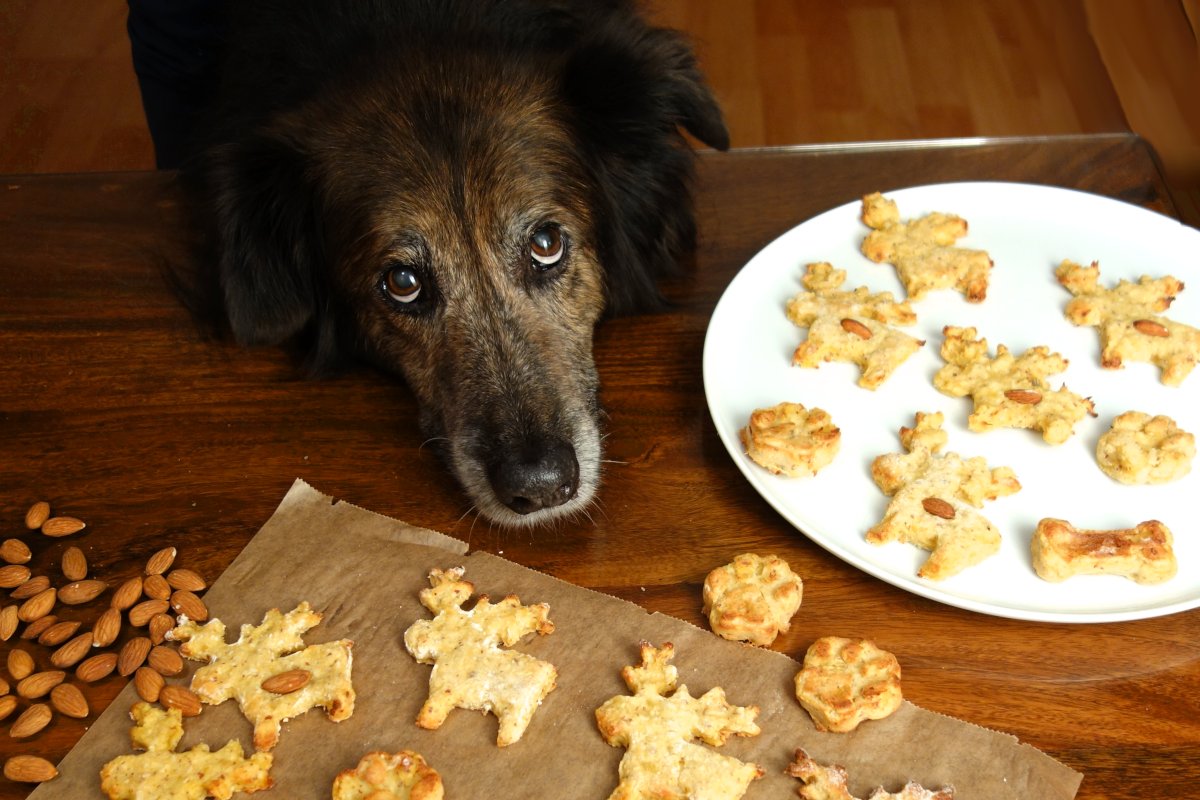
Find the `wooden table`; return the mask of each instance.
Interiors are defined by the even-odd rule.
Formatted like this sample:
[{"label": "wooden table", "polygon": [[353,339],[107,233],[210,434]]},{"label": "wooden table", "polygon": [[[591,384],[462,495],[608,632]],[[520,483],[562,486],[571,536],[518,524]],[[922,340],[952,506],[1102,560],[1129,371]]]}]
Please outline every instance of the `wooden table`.
[{"label": "wooden table", "polygon": [[[201,337],[162,281],[159,265],[182,247],[171,175],[149,173],[0,178],[0,537],[18,536],[33,546],[32,568],[63,584],[58,557],[72,542],[84,549],[94,575],[113,584],[138,573],[149,554],[169,544],[180,548],[180,562],[214,580],[254,534],[298,476],[336,497],[461,539],[563,579],[701,624],[699,587],[707,571],[740,551],[777,552],[806,580],[803,613],[774,647],[799,658],[813,638],[831,633],[867,636],[900,657],[906,697],[924,707],[1015,735],[1085,774],[1079,798],[1188,797],[1200,792],[1200,611],[1117,625],[1052,625],[1000,619],[944,606],[894,588],[838,561],[793,529],[742,478],[716,436],[704,402],[700,358],[707,321],[724,287],[751,254],[798,222],[875,189],[956,180],[1026,181],[1078,188],[1173,214],[1157,163],[1145,143],[1132,135],[792,148],[701,155],[698,206],[702,242],[689,275],[665,287],[675,304],[670,312],[603,323],[595,349],[609,418],[605,478],[591,522],[553,530],[506,531],[475,518],[454,481],[421,442],[413,401],[399,381],[363,368],[318,383],[302,379],[286,354],[277,349],[245,350]],[[0,756],[36,752],[57,761],[83,733],[88,722],[59,717],[40,735],[20,743],[0,734]],[[23,514],[36,499],[89,522],[85,533],[57,541],[24,531]],[[85,689],[94,712],[104,707],[125,682],[115,674]],[[63,618],[93,622],[103,602],[58,611]],[[29,788],[0,780],[0,798],[23,797]],[[50,648],[24,642],[44,669]]]}]

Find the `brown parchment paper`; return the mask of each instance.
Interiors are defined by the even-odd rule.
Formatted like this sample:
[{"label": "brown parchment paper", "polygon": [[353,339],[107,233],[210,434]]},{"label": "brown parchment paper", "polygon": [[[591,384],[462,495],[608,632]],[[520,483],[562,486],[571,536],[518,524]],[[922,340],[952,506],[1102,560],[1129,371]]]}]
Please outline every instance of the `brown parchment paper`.
[{"label": "brown parchment paper", "polygon": [[[880,784],[892,792],[912,778],[931,788],[953,783],[958,800],[1071,800],[1083,776],[1012,737],[934,713],[908,703],[886,720],[866,723],[850,734],[818,733],[792,693],[798,663],[786,655],[729,642],[685,622],[550,577],[486,553],[465,554],[465,543],[333,500],[298,479],[270,519],[204,597],[212,615],[225,621],[232,639],[243,623],[258,624],[270,607],[289,610],[305,599],[326,616],[305,638],[311,644],[345,637],[353,640],[353,681],[358,697],[352,718],[332,724],[318,708],[285,724],[274,757],[274,787],[259,798],[328,798],[333,778],[370,750],[416,750],[442,775],[448,800],[495,798],[605,800],[617,785],[617,766],[625,751],[603,743],[593,711],[613,694],[627,694],[619,669],[639,660],[639,641],[674,642],[680,679],[695,696],[721,685],[733,705],[758,705],[761,736],[731,739],[719,752],[763,766],[766,775],[751,785],[746,800],[794,797],[800,782],[783,774],[796,747],[804,747],[815,759],[843,764],[849,771],[851,792],[862,798]],[[557,665],[559,683],[534,716],[522,740],[508,747],[496,748],[496,717],[458,709],[437,732],[418,729],[413,721],[426,697],[430,667],[416,663],[403,648],[403,632],[413,621],[430,616],[416,598],[431,568],[461,566],[478,591],[497,599],[512,592],[526,603],[549,602],[555,633],[526,640],[514,648]],[[107,760],[130,751],[128,710],[138,699],[131,684],[121,693],[59,765],[60,777],[39,787],[30,798],[102,798],[97,774]],[[236,737],[250,753],[250,726],[231,700],[186,721],[181,750],[202,742],[215,749]]]}]

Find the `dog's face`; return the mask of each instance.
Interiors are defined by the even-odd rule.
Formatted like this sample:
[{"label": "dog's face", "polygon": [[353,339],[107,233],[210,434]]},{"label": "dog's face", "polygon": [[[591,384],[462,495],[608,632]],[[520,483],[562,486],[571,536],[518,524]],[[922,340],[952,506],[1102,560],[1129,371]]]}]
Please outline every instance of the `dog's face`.
[{"label": "dog's face", "polygon": [[[275,341],[307,328],[319,353],[348,348],[403,376],[420,401],[422,430],[441,450],[480,514],[506,525],[533,524],[582,510],[598,486],[601,457],[597,375],[592,356],[592,330],[606,308],[653,303],[654,279],[692,235],[690,209],[683,196],[691,160],[675,124],[688,124],[687,99],[702,105],[719,145],[724,132],[718,111],[694,73],[654,60],[651,53],[607,42],[587,57],[506,59],[469,49],[432,66],[421,49],[368,61],[372,69],[354,71],[270,118],[251,140],[218,147],[211,165],[219,230],[237,240],[221,259],[229,321],[244,341]],[[642,89],[674,87],[675,101],[614,96],[608,83],[624,74],[645,74]],[[597,78],[606,86],[597,99]]]}]

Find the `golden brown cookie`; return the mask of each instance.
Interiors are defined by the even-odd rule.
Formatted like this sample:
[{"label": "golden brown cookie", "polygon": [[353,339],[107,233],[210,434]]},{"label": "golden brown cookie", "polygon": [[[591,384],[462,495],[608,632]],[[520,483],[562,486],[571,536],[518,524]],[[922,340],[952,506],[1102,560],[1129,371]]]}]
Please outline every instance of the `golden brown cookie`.
[{"label": "golden brown cookie", "polygon": [[1169,529],[1157,520],[1146,521],[1130,529],[1110,530],[1082,530],[1061,519],[1045,518],[1039,522],[1031,543],[1033,567],[1040,578],[1053,582],[1059,582],[1076,575],[1099,574],[1120,575],[1142,584],[1158,584],[1176,575],[1177,563],[1173,548],[1173,538]]},{"label": "golden brown cookie", "polygon": [[963,293],[969,302],[982,302],[986,297],[989,275],[993,263],[987,252],[955,247],[956,241],[967,234],[968,226],[966,221],[954,215],[934,213],[903,223],[895,203],[877,192],[865,196],[862,201],[862,222],[874,230],[864,239],[861,248],[863,254],[876,263],[890,263],[894,266],[910,300],[919,300],[930,290],[953,288]]},{"label": "golden brown cookie", "polygon": [[1096,326],[1101,336],[1101,366],[1108,369],[1120,369],[1126,360],[1152,363],[1161,369],[1160,382],[1170,386],[1179,386],[1193,368],[1200,354],[1200,330],[1158,315],[1169,308],[1175,297],[1185,285],[1171,275],[1154,279],[1143,275],[1136,284],[1122,279],[1113,290],[1100,287],[1098,261],[1087,267],[1065,259],[1054,272],[1058,280],[1074,297],[1066,306],[1065,317],[1076,326]]},{"label": "golden brown cookie", "polygon": [[[848,790],[848,774],[844,767],[837,765],[823,765],[813,759],[802,749],[798,748],[795,752],[794,761],[787,767],[787,775],[801,779],[804,785],[797,790],[798,795],[805,800],[858,800]],[[926,789],[916,782],[909,781],[898,793],[888,793],[881,787],[874,790],[866,800],[954,800],[955,791],[952,786],[936,790]]]},{"label": "golden brown cookie", "polygon": [[867,532],[866,539],[875,544],[897,541],[908,542],[933,552],[917,573],[920,577],[936,580],[944,579],[993,555],[1000,548],[1000,532],[976,510],[985,502],[1019,491],[1020,485],[1013,471],[1008,467],[989,468],[982,457],[963,459],[956,452],[939,453],[948,438],[942,429],[943,415],[917,412],[915,428],[900,428],[900,439],[908,454],[881,454],[872,464],[872,477],[883,492],[892,497],[882,521]]},{"label": "golden brown cookie", "polygon": [[[353,715],[355,695],[351,680],[353,641],[341,640],[306,646],[303,635],[323,619],[306,601],[285,615],[278,609],[269,609],[260,625],[243,624],[238,641],[232,644],[225,642],[226,626],[220,619],[212,619],[202,626],[189,619],[168,633],[168,639],[184,642],[179,652],[190,659],[210,662],[193,673],[191,688],[204,703],[216,705],[233,698],[254,726],[253,740],[256,750],[271,750],[278,741],[282,723],[315,707],[324,708],[330,721],[339,722]],[[293,691],[281,693],[264,688],[264,681],[284,672],[308,673],[306,681]]]},{"label": "golden brown cookie", "polygon": [[1188,474],[1196,451],[1194,435],[1179,429],[1174,420],[1164,415],[1151,416],[1142,412],[1129,411],[1115,417],[1109,431],[1099,439],[1096,450],[1097,463],[1105,474],[1117,481],[1128,484],[1156,484],[1170,482]]},{"label": "golden brown cookie", "polygon": [[419,727],[437,730],[455,707],[494,713],[500,721],[496,745],[503,747],[519,741],[544,698],[556,687],[557,670],[553,665],[523,653],[507,650],[529,634],[548,635],[555,629],[548,617],[549,609],[546,603],[525,606],[512,594],[493,605],[485,594],[480,596],[470,612],[461,608],[475,590],[473,584],[462,579],[462,567],[445,570],[435,569],[429,574],[430,587],[420,592],[421,603],[436,615],[433,619],[416,621],[404,632],[406,650],[420,663],[435,665],[430,677],[429,695],[416,720]]},{"label": "golden brown cookie", "polygon": [[770,645],[779,634],[788,631],[791,618],[802,604],[803,582],[783,560],[772,554],[764,558],[754,554],[740,554],[731,563],[712,570],[706,577],[703,588],[703,612],[708,618],[713,631],[726,639],[744,641],[763,646]]},{"label": "golden brown cookie", "polygon": [[861,286],[852,291],[838,291],[847,276],[844,270],[836,270],[828,262],[809,264],[802,280],[808,291],[800,293],[787,302],[786,314],[791,322],[808,329],[807,339],[795,349],[792,364],[813,369],[828,361],[843,361],[857,364],[862,372],[857,385],[873,390],[883,383],[909,356],[923,345],[923,341],[897,330],[891,325],[913,325],[917,318],[907,302],[896,302],[890,292],[871,294],[866,286]]},{"label": "golden brown cookie", "polygon": [[819,408],[807,409],[800,403],[782,402],[773,407],[755,410],[751,415],[747,426],[738,433],[747,454],[753,461],[774,474],[790,477],[810,477],[832,461],[839,449],[841,433],[827,412]]},{"label": "golden brown cookie", "polygon": [[100,771],[101,789],[110,800],[139,800],[143,798],[178,798],[182,800],[203,800],[208,797],[227,800],[238,792],[251,793],[270,788],[272,783],[269,773],[273,759],[270,753],[258,752],[246,759],[240,741],[232,740],[219,750],[212,753],[207,745],[201,744],[182,752],[174,752],[183,735],[182,716],[178,709],[165,710],[140,701],[129,713],[135,724],[130,734],[134,749],[144,749],[144,753],[122,755],[106,763]]},{"label": "golden brown cookie", "polygon": [[668,643],[657,649],[644,642],[641,646],[642,665],[625,667],[621,673],[633,696],[614,695],[596,710],[597,724],[606,743],[627,748],[619,767],[619,784],[608,800],[646,800],[650,798],[705,798],[709,800],[737,800],[763,772],[759,765],[743,762],[696,744],[695,739],[714,747],[724,745],[730,735],[753,736],[761,732],[754,721],[759,708],[730,706],[721,688],[713,688],[697,699],[692,697],[685,685],[677,685],[677,670],[671,663],[674,646]]},{"label": "golden brown cookie", "polygon": [[1018,357],[1013,356],[1004,344],[998,345],[995,357],[989,357],[987,340],[977,336],[976,329],[945,326],[941,354],[947,363],[935,375],[933,383],[939,391],[953,397],[972,396],[975,408],[968,419],[969,430],[981,432],[997,428],[1025,428],[1041,432],[1044,440],[1050,444],[1062,444],[1073,434],[1075,424],[1095,411],[1092,401],[1067,390],[1065,386],[1053,391],[1045,378],[1065,370],[1068,365],[1067,359],[1043,346],[1031,348]]},{"label": "golden brown cookie", "polygon": [[339,773],[335,778],[332,789],[332,800],[442,800],[444,794],[443,785],[439,774],[427,764],[419,754],[406,750],[395,753],[377,751],[368,753],[362,757],[356,767]]},{"label": "golden brown cookie", "polygon": [[868,640],[827,636],[819,639],[808,648],[802,668],[795,677],[795,692],[798,700],[812,718],[819,731],[847,732],[855,729],[862,721],[882,719],[895,712],[902,702],[900,665],[894,655],[878,647]]}]

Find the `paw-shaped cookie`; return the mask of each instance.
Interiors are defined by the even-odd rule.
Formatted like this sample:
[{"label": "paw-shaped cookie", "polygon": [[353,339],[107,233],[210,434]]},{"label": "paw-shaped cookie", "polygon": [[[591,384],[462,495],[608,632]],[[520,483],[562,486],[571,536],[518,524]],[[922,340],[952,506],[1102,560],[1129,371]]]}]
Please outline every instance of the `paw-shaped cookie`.
[{"label": "paw-shaped cookie", "polygon": [[[858,800],[848,790],[848,774],[844,767],[837,765],[825,765],[814,760],[803,749],[797,748],[794,760],[787,768],[787,775],[800,779],[804,783],[796,792],[804,800]],[[882,787],[876,788],[866,800],[954,800],[955,790],[950,786],[935,790],[926,789],[916,782],[910,781],[897,793],[886,792]]]},{"label": "paw-shaped cookie", "polygon": [[948,438],[942,429],[943,415],[917,412],[915,428],[900,428],[900,439],[908,454],[881,454],[872,464],[872,477],[883,492],[892,497],[882,521],[867,532],[866,539],[875,544],[898,541],[911,543],[933,552],[917,573],[920,577],[938,580],[954,575],[996,553],[1000,546],[1000,532],[975,509],[990,500],[1019,491],[1020,485],[1013,471],[1007,467],[989,468],[982,457],[963,459],[956,452],[939,453]]},{"label": "paw-shaped cookie", "polygon": [[873,192],[862,199],[862,221],[873,230],[864,240],[861,246],[862,253],[876,263],[890,263],[894,266],[910,300],[919,300],[930,290],[955,289],[963,293],[969,302],[980,302],[985,300],[992,260],[985,251],[953,247],[958,239],[966,235],[969,224],[960,217],[936,212],[907,222],[902,222],[895,202]]},{"label": "paw-shaped cookie", "polygon": [[1200,356],[1200,330],[1157,315],[1169,308],[1175,297],[1185,286],[1171,275],[1154,279],[1143,275],[1136,284],[1122,279],[1114,289],[1100,288],[1098,261],[1087,267],[1065,259],[1055,271],[1058,281],[1075,296],[1066,306],[1065,317],[1074,324],[1098,327],[1101,338],[1101,366],[1110,369],[1121,368],[1125,360],[1152,363],[1161,369],[1160,381],[1164,384],[1178,387],[1192,370]]},{"label": "paw-shaped cookie", "polygon": [[800,403],[782,402],[771,408],[757,409],[752,413],[747,426],[740,431],[740,438],[747,454],[752,460],[772,473],[789,477],[810,477],[833,460],[840,447],[840,429],[834,425],[829,414],[820,408],[807,409]]},{"label": "paw-shaped cookie", "polygon": [[796,366],[814,368],[827,361],[843,361],[857,364],[862,372],[857,385],[873,390],[891,375],[899,365],[923,345],[923,341],[894,329],[890,325],[913,325],[917,319],[907,302],[896,302],[890,292],[870,293],[867,287],[861,286],[851,291],[838,290],[846,278],[845,270],[835,270],[828,262],[808,264],[802,282],[809,291],[799,293],[788,302],[786,312],[789,319],[798,326],[808,328],[807,339],[796,348],[792,363]]},{"label": "paw-shaped cookie", "polygon": [[1109,431],[1099,439],[1096,450],[1096,458],[1101,470],[1113,479],[1126,484],[1156,484],[1170,482],[1189,473],[1196,451],[1194,435],[1180,429],[1172,418],[1163,415],[1151,416],[1142,412],[1128,411],[1115,418]]},{"label": "paw-shaped cookie", "polygon": [[1062,387],[1053,391],[1046,377],[1066,370],[1068,361],[1057,353],[1051,353],[1045,345],[1031,348],[1018,357],[1013,355],[1004,344],[998,345],[995,357],[989,357],[987,340],[977,336],[976,329],[945,326],[941,354],[947,363],[935,375],[933,382],[938,391],[953,397],[973,396],[974,409],[968,420],[969,430],[981,432],[997,428],[1026,428],[1041,432],[1044,440],[1050,444],[1062,444],[1073,434],[1075,424],[1094,411],[1093,402]]},{"label": "paw-shaped cookie", "polygon": [[827,636],[819,639],[808,648],[802,668],[795,677],[796,698],[809,714],[819,731],[847,732],[855,729],[862,721],[882,719],[895,712],[900,706],[903,698],[900,685],[901,671],[896,657],[867,640]]},{"label": "paw-shaped cookie", "polygon": [[744,641],[763,646],[771,645],[779,633],[788,631],[791,618],[801,606],[803,586],[802,581],[783,560],[773,555],[764,558],[754,554],[740,554],[731,563],[712,570],[705,579],[703,590],[703,612],[708,617],[713,631],[726,639]]},{"label": "paw-shaped cookie", "polygon": [[405,750],[395,753],[376,751],[363,756],[355,768],[343,771],[336,776],[332,788],[332,800],[442,800],[444,793],[443,785],[439,774],[429,766],[419,754]]},{"label": "paw-shaped cookie", "polygon": [[1032,560],[1035,571],[1044,581],[1059,582],[1076,575],[1095,574],[1120,575],[1142,584],[1154,584],[1163,582],[1176,575],[1177,563],[1173,548],[1173,538],[1169,529],[1159,521],[1149,520],[1129,529],[1111,530],[1082,530],[1061,519],[1046,518],[1039,522],[1031,543]]}]

